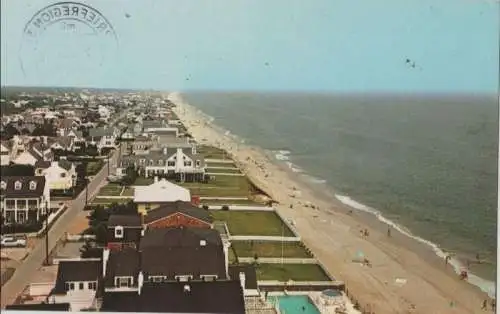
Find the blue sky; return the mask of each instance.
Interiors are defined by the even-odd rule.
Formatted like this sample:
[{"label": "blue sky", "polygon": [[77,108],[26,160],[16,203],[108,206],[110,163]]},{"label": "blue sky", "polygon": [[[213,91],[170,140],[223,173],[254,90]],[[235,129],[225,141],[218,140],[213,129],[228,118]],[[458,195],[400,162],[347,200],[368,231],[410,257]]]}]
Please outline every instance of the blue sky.
[{"label": "blue sky", "polygon": [[[71,37],[59,37],[56,31],[42,33],[35,43],[25,44],[23,28],[36,11],[56,1],[32,0],[1,0],[1,83],[8,85],[80,86],[126,88],[146,88],[172,90],[314,90],[344,92],[448,92],[496,93],[499,85],[499,41],[498,1],[494,0],[281,0],[213,0],[209,1],[117,0],[83,1],[101,12],[112,24],[118,38],[117,49],[108,42],[87,42],[84,35],[78,34]],[[84,48],[94,50],[82,60]],[[416,63],[414,68],[405,62],[407,58]],[[22,71],[20,58],[28,71]]]}]

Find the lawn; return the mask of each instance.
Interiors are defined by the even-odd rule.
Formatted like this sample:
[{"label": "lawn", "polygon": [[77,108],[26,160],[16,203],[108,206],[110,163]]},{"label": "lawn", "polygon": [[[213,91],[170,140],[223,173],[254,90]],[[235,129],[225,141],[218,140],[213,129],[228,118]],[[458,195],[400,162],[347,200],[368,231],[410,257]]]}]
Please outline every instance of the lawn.
[{"label": "lawn", "polygon": [[154,178],[150,178],[140,177],[138,176],[132,185],[140,185],[138,186],[145,185],[149,185],[153,183],[154,183]]},{"label": "lawn", "polygon": [[225,169],[211,168],[207,168],[206,171],[208,173],[231,173],[229,174],[241,173],[241,171],[237,168],[232,169],[232,168]]},{"label": "lawn", "polygon": [[96,205],[103,204],[101,205],[116,203],[122,204],[123,203],[127,203],[131,201],[131,199],[129,198],[114,198],[112,199],[108,198],[104,198],[96,197],[91,203],[92,205]]},{"label": "lawn", "polygon": [[302,242],[290,242],[268,241],[232,241],[232,245],[238,257],[254,257],[256,253],[258,257],[282,257],[282,248],[283,250],[283,258],[313,258],[312,254],[307,249]]},{"label": "lawn", "polygon": [[237,167],[235,163],[231,162],[232,163],[215,162],[206,162],[207,168],[216,167],[220,167],[235,168]]},{"label": "lawn", "polygon": [[130,187],[125,187],[125,188],[122,194],[120,195],[125,196],[134,196],[134,188]]},{"label": "lawn", "polygon": [[203,155],[205,159],[206,158],[211,159],[230,159],[227,153],[223,150],[222,149],[211,146],[203,145],[199,145],[197,149],[197,153]]},{"label": "lawn", "polygon": [[114,183],[109,183],[101,188],[99,191],[98,196],[120,196],[120,194],[122,190],[122,186],[119,185]]},{"label": "lawn", "polygon": [[214,180],[210,180],[208,183],[190,182],[186,182],[182,183],[178,182],[173,182],[176,184],[184,187],[190,189],[192,195],[205,196],[219,196],[223,197],[226,196],[230,196],[247,197],[254,192],[253,185],[249,182],[247,178],[243,176],[217,176]]},{"label": "lawn", "polygon": [[286,225],[275,212],[259,211],[216,211],[210,210],[211,214],[214,219],[226,222],[231,235],[251,235],[274,236],[278,236],[285,235],[283,236],[293,237],[294,235],[290,229]]},{"label": "lawn", "polygon": [[87,175],[94,175],[98,173],[101,169],[103,167],[104,163],[102,160],[97,160],[99,161],[92,161],[88,162],[86,169]]},{"label": "lawn", "polygon": [[315,264],[259,264],[256,268],[257,276],[257,280],[276,280],[286,282],[290,280],[297,281],[332,281],[319,265]]},{"label": "lawn", "polygon": [[247,199],[249,200],[215,200],[212,199],[208,200],[201,200],[201,204],[204,205],[210,205],[208,206],[217,205],[221,205],[219,206],[226,205],[242,205],[251,206],[253,205],[258,206],[262,206],[266,205],[262,202],[258,202],[253,200]]}]

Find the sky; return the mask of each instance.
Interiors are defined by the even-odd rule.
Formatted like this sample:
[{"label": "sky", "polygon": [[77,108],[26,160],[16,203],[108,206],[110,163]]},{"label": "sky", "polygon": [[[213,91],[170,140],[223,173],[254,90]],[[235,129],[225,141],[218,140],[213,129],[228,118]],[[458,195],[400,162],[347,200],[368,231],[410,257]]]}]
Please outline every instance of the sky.
[{"label": "sky", "polygon": [[77,20],[54,19],[54,23],[40,28],[34,36],[28,36],[22,31],[36,12],[57,1],[33,0],[1,0],[1,85],[102,87],[107,88],[137,88],[184,91],[192,90],[379,92],[464,93],[497,93],[499,86],[499,0],[277,0],[213,0],[209,1],[147,0],[104,0],[80,1],[99,11],[112,25],[115,34],[103,35],[90,26]]}]

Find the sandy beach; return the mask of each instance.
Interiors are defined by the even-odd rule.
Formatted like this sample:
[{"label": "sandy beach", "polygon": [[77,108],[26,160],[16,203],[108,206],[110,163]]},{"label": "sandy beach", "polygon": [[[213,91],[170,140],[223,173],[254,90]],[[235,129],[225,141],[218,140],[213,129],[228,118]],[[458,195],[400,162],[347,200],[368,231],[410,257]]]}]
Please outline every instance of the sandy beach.
[{"label": "sandy beach", "polygon": [[[293,223],[304,242],[327,269],[338,280],[344,281],[349,292],[361,305],[365,310],[374,313],[486,313],[481,308],[482,302],[489,297],[476,287],[459,279],[455,272],[439,258],[427,247],[393,230],[390,237],[387,234],[387,226],[379,222],[371,215],[353,211],[337,200],[319,196],[311,187],[297,179],[294,175],[268,157],[263,150],[237,142],[235,138],[227,135],[219,128],[213,125],[195,108],[183,102],[178,94],[169,94],[169,99],[177,105],[175,111],[192,135],[200,142],[226,149],[254,183],[280,204],[275,207],[281,214]],[[372,263],[370,267],[352,261],[360,251]],[[360,231],[366,229],[370,232],[368,236],[363,236]]]}]

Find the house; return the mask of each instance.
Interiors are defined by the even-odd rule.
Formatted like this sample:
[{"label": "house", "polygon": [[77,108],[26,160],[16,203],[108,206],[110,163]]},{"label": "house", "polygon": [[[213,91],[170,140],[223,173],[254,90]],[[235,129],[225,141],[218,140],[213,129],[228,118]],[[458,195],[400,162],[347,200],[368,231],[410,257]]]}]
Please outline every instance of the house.
[{"label": "house", "polygon": [[69,303],[41,303],[37,304],[21,304],[7,305],[4,310],[17,311],[71,311],[71,307]]},{"label": "house", "polygon": [[107,247],[112,250],[118,249],[118,250],[122,249],[126,247],[137,248],[141,238],[143,228],[141,219],[141,215],[133,215],[111,214],[108,220],[107,229]]},{"label": "house", "polygon": [[213,219],[207,211],[196,206],[189,202],[179,201],[161,204],[161,205],[145,213],[143,220],[144,225],[148,228],[186,227],[208,228],[208,229],[212,228]]},{"label": "house", "polygon": [[73,163],[61,158],[59,161],[54,161],[50,162],[46,161],[38,161],[35,165],[35,175],[41,175],[45,176],[51,192],[57,191],[65,193],[69,192],[73,192],[74,187],[76,186],[77,178],[76,168]]},{"label": "house", "polygon": [[74,149],[74,137],[64,136],[60,136],[56,138],[54,138],[53,142],[50,146],[51,150],[62,151],[73,151]]},{"label": "house", "polygon": [[50,149],[44,148],[44,144],[37,142],[30,142],[26,143],[18,139],[14,139],[14,147],[12,150],[11,161],[15,164],[19,164],[30,165],[34,166],[37,161],[42,160],[49,161],[53,159],[53,155]]},{"label": "house", "polygon": [[103,300],[101,311],[106,312],[127,312],[172,313],[210,313],[241,314],[245,314],[245,305],[242,286],[238,280],[229,280],[225,281],[201,282],[188,282],[142,283],[138,289],[139,292],[130,291],[124,292],[104,292]]},{"label": "house", "polygon": [[155,176],[155,182],[147,186],[136,186],[134,190],[134,203],[136,203],[138,208],[138,213],[144,214],[148,211],[157,207],[162,203],[180,201],[191,202],[191,195],[189,190],[180,186],[174,184],[164,179],[159,180]]},{"label": "house", "polygon": [[0,146],[0,165],[3,166],[9,165],[10,161],[10,146],[8,141],[1,141]]},{"label": "house", "polygon": [[218,231],[214,229],[179,227],[172,228],[147,228],[140,242],[141,264],[141,270],[144,276],[144,280],[152,282],[173,281],[199,281],[222,280],[228,278],[228,253],[229,245],[225,242],[223,242]]},{"label": "house", "polygon": [[139,173],[143,173],[145,177],[151,177],[156,175],[160,175],[166,178],[184,182],[202,182],[206,180],[206,166],[205,161],[202,155],[194,154],[190,154],[191,148],[181,149],[183,148],[174,148],[172,149],[164,147],[161,151],[152,151],[146,155],[136,155],[126,156],[121,160],[119,170],[123,173],[128,166],[133,166],[137,169]]},{"label": "house", "polygon": [[50,190],[45,178],[41,176],[27,176],[23,177],[19,176],[1,177],[0,183],[1,207],[1,214],[7,224],[13,223],[20,224],[28,222],[38,222],[42,216],[46,215],[47,211],[50,207]]},{"label": "house", "polygon": [[99,151],[105,148],[114,148],[116,147],[115,143],[117,138],[119,134],[119,130],[115,128],[109,128],[103,127],[105,128],[93,128],[89,129],[89,134],[87,138],[88,145],[89,144],[97,147]]},{"label": "house", "polygon": [[69,303],[71,307],[72,311],[80,311],[83,309],[97,308],[97,302],[96,293],[99,287],[100,278],[102,278],[102,263],[101,259],[82,259],[78,260],[59,260],[57,277],[55,286],[48,298],[48,303]]},{"label": "house", "polygon": [[140,252],[136,249],[128,247],[125,247],[120,250],[103,250],[103,265],[104,291],[126,291],[130,289],[138,289],[138,284],[139,276],[142,276],[141,272],[140,257]]}]

